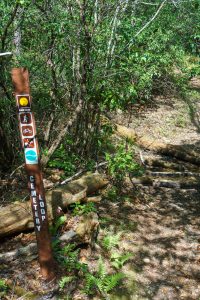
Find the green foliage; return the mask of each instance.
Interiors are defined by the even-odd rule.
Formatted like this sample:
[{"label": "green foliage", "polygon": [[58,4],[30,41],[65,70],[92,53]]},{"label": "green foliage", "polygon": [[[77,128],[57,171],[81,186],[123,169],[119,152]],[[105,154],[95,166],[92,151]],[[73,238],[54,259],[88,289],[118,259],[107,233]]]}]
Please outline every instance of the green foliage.
[{"label": "green foliage", "polygon": [[111,255],[111,262],[112,266],[116,268],[117,269],[121,269],[125,263],[126,262],[131,258],[133,257],[133,253],[128,253],[120,254],[116,252],[113,252]]},{"label": "green foliage", "polygon": [[80,263],[78,261],[78,257],[79,251],[78,249],[71,252],[69,252],[67,253],[63,252],[64,255],[63,260],[63,264],[64,264],[66,268],[70,273],[73,270],[78,269],[79,271],[80,267]]},{"label": "green foliage", "polygon": [[103,238],[102,245],[106,250],[110,250],[114,247],[115,247],[119,244],[119,240],[121,235],[121,232],[116,233],[118,234],[110,233],[108,234]]},{"label": "green foliage", "polygon": [[73,214],[74,216],[79,215],[87,214],[91,212],[96,212],[96,208],[94,203],[92,202],[90,202],[82,204],[80,202],[76,202],[76,203],[70,205],[70,206],[73,210]]},{"label": "green foliage", "polygon": [[5,295],[8,290],[8,288],[9,288],[4,279],[0,279],[0,296],[1,296]]},{"label": "green foliage", "polygon": [[62,291],[67,284],[72,282],[76,277],[74,276],[65,276],[61,278],[59,282],[59,286]]},{"label": "green foliage", "polygon": [[113,127],[108,120],[106,120],[102,118],[101,123],[100,131],[96,137],[96,142],[100,151],[98,152],[103,153],[106,151],[108,151],[108,149],[112,149],[113,147],[112,142],[111,144],[111,139],[110,139],[113,133]]},{"label": "green foliage", "polygon": [[[68,273],[72,274],[78,271],[80,276],[82,273],[85,283],[84,292],[89,295],[92,295],[98,292],[106,299],[108,299],[108,293],[116,287],[125,276],[121,273],[110,274],[106,271],[106,267],[102,259],[99,259],[98,268],[97,272],[95,274],[91,274],[88,270],[87,264],[81,263],[79,262],[78,257],[79,250],[75,248],[75,244],[70,244],[58,249],[57,247],[56,257],[57,261],[64,267],[67,269]],[[59,286],[62,291],[66,285],[77,278],[73,275],[68,276],[63,276],[59,282]],[[118,263],[119,267],[123,265],[130,257],[126,253],[126,257],[118,257],[113,259],[113,264],[114,262]],[[112,243],[112,246],[116,244],[112,242],[108,245],[110,246]]]},{"label": "green foliage", "polygon": [[91,159],[87,160],[86,159],[85,166],[86,170],[89,171],[93,171],[96,163],[95,160]]},{"label": "green foliage", "polygon": [[52,244],[52,248],[55,255],[56,257],[59,253],[60,249],[60,240],[56,238],[57,239],[53,239]]},{"label": "green foliage", "polygon": [[82,271],[84,273],[88,270],[87,265],[83,263],[80,263],[78,259],[79,253],[79,249],[75,249],[75,244],[69,244],[63,247],[60,246],[60,243],[56,242],[55,241],[54,248],[54,255],[56,259],[62,266],[68,270],[68,272],[78,271]]},{"label": "green foliage", "polygon": [[118,286],[120,282],[125,276],[125,275],[121,273],[109,274],[107,273],[105,264],[104,263],[101,258],[99,260],[98,267],[98,271],[94,274],[87,273],[85,277],[85,285],[84,292],[89,295],[93,295],[95,292],[95,290],[99,291],[101,294],[105,299],[109,299],[108,297],[108,293],[112,290],[117,286]]},{"label": "green foliage", "polygon": [[116,153],[114,155],[107,153],[106,154],[106,159],[108,163],[108,169],[109,173],[113,178],[115,180],[118,182],[123,182],[124,179],[127,174],[131,174],[135,176],[141,174],[142,172],[141,168],[139,164],[135,162],[133,155],[133,150],[128,150],[124,144],[120,144],[117,149]]},{"label": "green foliage", "polygon": [[108,189],[105,196],[106,196],[106,199],[110,200],[108,201],[113,201],[113,202],[120,199],[120,197],[119,192],[117,187],[113,185],[112,187]]},{"label": "green foliage", "polygon": [[67,216],[60,216],[55,222],[55,224],[50,227],[50,231],[53,236],[56,235],[59,228],[59,227],[65,223],[67,218],[65,217]]},{"label": "green foliage", "polygon": [[64,170],[66,175],[71,175],[75,172],[76,168],[76,163],[78,162],[78,158],[76,155],[70,154],[69,153],[66,149],[63,143],[61,145],[55,152],[50,160],[48,164],[48,166],[54,168],[58,168]]}]

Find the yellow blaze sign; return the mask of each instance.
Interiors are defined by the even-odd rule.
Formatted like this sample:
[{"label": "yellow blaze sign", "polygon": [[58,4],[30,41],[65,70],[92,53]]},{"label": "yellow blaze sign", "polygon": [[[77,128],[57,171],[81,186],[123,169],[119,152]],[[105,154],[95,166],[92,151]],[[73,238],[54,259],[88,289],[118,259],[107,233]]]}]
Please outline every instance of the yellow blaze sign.
[{"label": "yellow blaze sign", "polygon": [[21,97],[19,101],[19,104],[22,106],[27,106],[29,102],[27,98],[25,97]]}]

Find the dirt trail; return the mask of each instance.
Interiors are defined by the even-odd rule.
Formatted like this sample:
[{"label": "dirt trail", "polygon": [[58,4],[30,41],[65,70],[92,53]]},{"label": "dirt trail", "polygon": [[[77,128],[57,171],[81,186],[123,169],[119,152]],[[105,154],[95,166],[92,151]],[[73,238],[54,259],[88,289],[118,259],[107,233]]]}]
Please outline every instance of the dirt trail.
[{"label": "dirt trail", "polygon": [[[200,213],[199,198],[199,192],[192,190],[188,191],[182,190],[181,191],[161,188],[157,189],[149,188],[144,188],[140,190],[137,200],[134,198],[128,202],[111,204],[109,208],[110,224],[114,225],[116,232],[122,230],[123,235],[119,244],[120,251],[131,251],[134,255],[133,259],[124,268],[124,272],[128,275],[127,286],[121,293],[122,297],[116,295],[116,299],[146,299],[163,300],[170,299],[174,300],[182,299],[186,300],[199,299],[200,295],[200,234],[199,217]],[[101,209],[101,217],[108,217],[108,203]]]},{"label": "dirt trail", "polygon": [[[187,190],[147,187],[140,187],[137,191],[137,196],[133,195],[128,201],[108,205],[106,201],[101,209],[101,217],[111,216],[110,224],[114,224],[115,232],[123,230],[123,234],[119,247],[121,251],[131,251],[134,255],[133,259],[123,267],[125,272],[128,276],[126,288],[115,295],[113,299],[134,300],[134,299],[171,300],[200,300],[200,206],[199,204],[200,190],[191,189]],[[173,99],[157,98],[150,108],[145,108],[142,112],[134,114],[128,122],[128,116],[121,113],[113,120],[117,123],[134,128],[139,135],[150,136],[157,140],[172,144],[183,145],[186,149],[199,150],[200,146],[199,123],[199,95],[196,86],[200,87],[200,80],[195,81],[195,88],[188,99]],[[144,156],[148,153],[141,151]],[[196,172],[200,172],[199,168]]]}]

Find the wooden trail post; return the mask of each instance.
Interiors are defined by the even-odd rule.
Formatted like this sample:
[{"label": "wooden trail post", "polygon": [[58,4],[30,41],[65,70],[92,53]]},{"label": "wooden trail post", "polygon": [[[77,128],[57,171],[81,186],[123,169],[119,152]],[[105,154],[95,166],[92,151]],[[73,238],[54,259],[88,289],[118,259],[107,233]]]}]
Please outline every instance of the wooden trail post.
[{"label": "wooden trail post", "polygon": [[54,272],[55,266],[52,253],[51,242],[51,238],[49,233],[48,224],[47,210],[45,198],[45,194],[42,175],[39,162],[39,153],[34,116],[31,110],[31,101],[29,79],[29,74],[27,69],[23,68],[12,68],[12,79],[15,91],[15,96],[16,100],[19,124],[22,146],[24,150],[25,162],[25,166],[28,177],[32,209],[38,248],[38,254],[42,277],[49,281],[56,277]]}]

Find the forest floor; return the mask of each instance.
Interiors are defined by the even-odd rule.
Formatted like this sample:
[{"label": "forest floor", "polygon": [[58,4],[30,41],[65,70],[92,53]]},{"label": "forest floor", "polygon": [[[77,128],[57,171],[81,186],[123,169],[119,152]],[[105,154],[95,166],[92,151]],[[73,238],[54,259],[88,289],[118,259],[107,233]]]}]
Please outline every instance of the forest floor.
[{"label": "forest floor", "polygon": [[[100,230],[95,251],[89,249],[84,252],[84,259],[91,269],[97,264],[97,258],[102,255],[109,272],[112,252],[123,253],[132,253],[132,257],[122,266],[121,270],[126,276],[123,285],[115,290],[111,296],[112,300],[196,300],[200,300],[200,208],[199,201],[200,191],[196,189],[176,189],[140,186],[136,188],[132,186],[130,181],[123,188],[122,194],[116,192],[113,186],[108,187],[102,194],[103,198],[98,207],[98,211],[100,223]],[[133,113],[131,117],[119,111],[117,117],[112,119],[117,123],[134,128],[139,135],[146,135],[166,143],[182,145],[187,149],[200,150],[200,121],[198,113],[200,106],[199,98],[200,80],[194,80],[191,84],[191,90],[188,99],[184,99],[157,97],[153,103],[139,111]],[[39,284],[39,266],[34,256],[26,259],[18,260],[9,265],[4,264],[0,266],[0,278],[7,278],[14,282],[15,286],[22,286],[21,296],[16,297],[14,286],[7,299],[33,299],[28,293],[28,291],[40,292],[43,284]],[[34,235],[30,233],[20,235],[1,243],[0,252],[7,251],[17,246],[26,244],[34,239]],[[102,246],[104,236],[118,236],[118,243],[111,249],[106,251]],[[150,156],[159,159],[158,155],[139,149],[142,157]],[[83,300],[88,298],[75,291],[72,300]],[[34,299],[63,299],[50,293],[45,297],[38,297]],[[171,158],[166,159],[181,164],[185,163]],[[103,299],[95,296],[89,299]],[[25,290],[27,294],[23,296]],[[188,164],[185,164],[187,170]],[[148,166],[144,167],[148,170]]]},{"label": "forest floor", "polygon": [[[130,251],[134,253],[134,258],[123,267],[128,279],[127,283],[129,294],[119,297],[115,296],[113,299],[142,299],[165,300],[169,299],[174,300],[183,299],[185,300],[200,299],[200,210],[199,201],[200,191],[195,189],[178,189],[146,187],[139,187],[133,196],[129,198],[124,203],[120,202],[113,204],[109,202],[105,202],[105,206],[101,208],[101,216],[105,217],[109,214],[112,218],[109,224],[116,224],[115,231],[118,232],[124,228],[123,237],[119,243],[121,250]],[[200,151],[200,126],[199,119],[200,103],[199,101],[200,79],[191,82],[191,92],[188,99],[167,98],[159,97],[152,103],[150,107],[145,107],[142,112],[136,113],[130,117],[118,114],[116,122],[134,129],[139,136],[149,136],[157,140],[170,144],[182,145],[186,149],[190,149],[196,152]],[[140,149],[140,155],[144,158],[150,156],[160,158],[154,154]],[[167,160],[182,165],[185,163],[168,157]],[[188,164],[185,167],[186,171],[190,166]],[[165,171],[157,168],[156,171]]]}]

